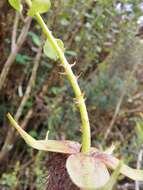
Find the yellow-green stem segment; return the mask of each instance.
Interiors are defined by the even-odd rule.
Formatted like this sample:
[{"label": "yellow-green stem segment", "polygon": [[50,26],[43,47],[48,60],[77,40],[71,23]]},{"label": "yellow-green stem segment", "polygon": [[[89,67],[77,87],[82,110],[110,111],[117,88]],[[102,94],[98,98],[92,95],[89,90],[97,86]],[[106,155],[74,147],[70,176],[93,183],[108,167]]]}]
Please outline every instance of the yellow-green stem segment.
[{"label": "yellow-green stem segment", "polygon": [[[88,115],[85,103],[84,97],[81,91],[77,81],[77,77],[74,74],[71,68],[71,66],[68,62],[62,50],[58,45],[56,39],[55,39],[45,23],[39,13],[38,13],[35,15],[37,20],[46,36],[49,41],[53,47],[56,51],[58,55],[62,65],[64,68],[68,79],[72,87],[75,94],[76,100],[77,101],[80,112],[82,123],[82,152],[87,152],[90,150],[91,142],[90,127]],[[31,0],[26,0],[26,2],[30,8],[31,5]]]}]

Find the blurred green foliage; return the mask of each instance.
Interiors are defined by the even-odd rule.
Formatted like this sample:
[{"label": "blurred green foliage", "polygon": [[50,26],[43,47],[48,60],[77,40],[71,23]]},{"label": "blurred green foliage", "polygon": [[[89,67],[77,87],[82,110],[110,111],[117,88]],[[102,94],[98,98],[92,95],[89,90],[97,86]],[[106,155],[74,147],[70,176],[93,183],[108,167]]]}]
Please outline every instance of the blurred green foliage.
[{"label": "blurred green foliage", "polygon": [[15,167],[15,169],[10,173],[11,172],[7,173],[3,173],[1,178],[0,181],[0,185],[2,189],[2,186],[7,187],[12,189],[16,189],[18,185],[19,181],[17,177],[17,175],[19,171],[19,167],[20,163],[18,162],[16,162]]}]

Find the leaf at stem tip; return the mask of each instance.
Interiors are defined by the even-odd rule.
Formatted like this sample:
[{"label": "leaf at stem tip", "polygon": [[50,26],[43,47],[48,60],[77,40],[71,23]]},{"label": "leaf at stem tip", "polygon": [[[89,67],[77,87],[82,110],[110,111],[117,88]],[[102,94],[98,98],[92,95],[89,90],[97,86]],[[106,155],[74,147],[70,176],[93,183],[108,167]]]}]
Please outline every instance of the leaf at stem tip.
[{"label": "leaf at stem tip", "polygon": [[8,0],[9,4],[16,10],[20,12],[22,11],[22,7],[21,2],[20,0]]},{"label": "leaf at stem tip", "polygon": [[8,112],[7,116],[11,124],[18,132],[28,145],[36,149],[45,151],[56,152],[60,153],[71,154],[78,153],[80,150],[81,145],[78,142],[65,140],[61,141],[55,140],[37,140],[32,137],[20,127],[10,114]]},{"label": "leaf at stem tip", "polygon": [[[50,40],[46,40],[43,50],[45,55],[49,58],[56,61],[57,59],[58,61],[58,56],[57,52],[53,46],[49,41]],[[62,40],[58,39],[56,39],[58,45],[61,49],[64,53],[64,42],[63,44]]]},{"label": "leaf at stem tip", "polygon": [[28,12],[28,15],[33,17],[36,13],[42,14],[47,12],[50,8],[51,7],[51,3],[50,0],[32,0],[32,4]]},{"label": "leaf at stem tip", "polygon": [[109,174],[109,173],[104,163],[99,160],[96,159],[90,155],[85,154],[81,153],[77,153],[79,154],[71,155],[67,160],[66,167],[69,175],[74,184],[81,188],[82,189],[95,189],[103,187],[108,181],[110,177]]}]

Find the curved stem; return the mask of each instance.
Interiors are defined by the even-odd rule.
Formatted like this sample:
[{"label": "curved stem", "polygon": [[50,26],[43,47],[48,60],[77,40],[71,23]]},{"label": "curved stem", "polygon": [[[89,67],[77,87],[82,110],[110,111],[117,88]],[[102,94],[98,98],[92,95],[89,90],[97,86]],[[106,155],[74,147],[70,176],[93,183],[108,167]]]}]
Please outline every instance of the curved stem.
[{"label": "curved stem", "polygon": [[[83,93],[81,91],[77,81],[77,77],[74,74],[71,68],[71,66],[68,62],[62,50],[58,45],[56,39],[55,39],[45,23],[39,13],[38,13],[35,15],[37,20],[46,36],[49,41],[53,47],[56,51],[58,55],[62,65],[64,68],[68,79],[73,89],[78,105],[80,112],[82,123],[82,152],[88,152],[90,148],[91,144],[90,126],[89,122],[88,115],[86,107]],[[30,0],[26,0],[28,6],[31,6],[31,2]]]}]

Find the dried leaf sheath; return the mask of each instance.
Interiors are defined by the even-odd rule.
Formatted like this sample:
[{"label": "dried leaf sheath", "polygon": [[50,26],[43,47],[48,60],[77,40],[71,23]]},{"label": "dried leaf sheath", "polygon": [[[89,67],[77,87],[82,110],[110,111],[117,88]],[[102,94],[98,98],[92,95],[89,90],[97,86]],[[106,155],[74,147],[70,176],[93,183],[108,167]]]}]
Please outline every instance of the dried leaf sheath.
[{"label": "dried leaf sheath", "polygon": [[52,140],[36,140],[23,130],[17,123],[9,113],[8,112],[7,116],[11,123],[14,128],[18,131],[21,136],[25,141],[28,145],[36,149],[45,151],[56,152],[60,153],[71,154],[78,153],[80,150],[81,145],[77,142],[65,140],[64,141]]}]

